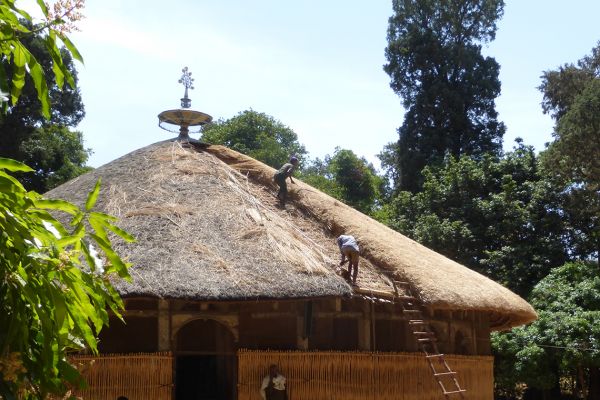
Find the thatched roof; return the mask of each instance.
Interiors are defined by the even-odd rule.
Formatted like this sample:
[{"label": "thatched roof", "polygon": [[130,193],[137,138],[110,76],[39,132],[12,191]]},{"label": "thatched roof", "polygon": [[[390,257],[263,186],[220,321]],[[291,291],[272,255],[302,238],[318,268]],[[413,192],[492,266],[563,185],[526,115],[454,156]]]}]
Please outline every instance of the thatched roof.
[{"label": "thatched roof", "polygon": [[536,318],[535,311],[527,302],[495,282],[425,247],[300,181],[288,186],[292,203],[282,210],[274,197],[273,169],[253,159],[221,146],[196,147],[169,141],[154,144],[124,156],[58,187],[46,194],[82,204],[98,178],[102,177],[102,189],[98,208],[120,218],[120,226],[138,238],[135,244],[116,243],[117,251],[135,265],[132,269],[133,283],[116,282],[117,289],[124,297],[139,296],[200,300],[286,299],[353,295],[353,290],[338,273],[337,265],[339,254],[334,238],[341,233],[353,234],[361,245],[361,256],[358,283],[360,293],[393,294],[391,279],[410,281],[425,304],[436,309],[488,311],[493,329],[504,329],[529,322]]}]

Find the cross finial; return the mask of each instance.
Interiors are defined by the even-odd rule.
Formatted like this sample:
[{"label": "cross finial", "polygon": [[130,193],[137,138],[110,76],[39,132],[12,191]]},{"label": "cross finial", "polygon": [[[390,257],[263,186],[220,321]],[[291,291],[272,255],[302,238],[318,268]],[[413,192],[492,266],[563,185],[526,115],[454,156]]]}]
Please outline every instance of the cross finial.
[{"label": "cross finial", "polygon": [[185,88],[184,96],[181,100],[181,108],[191,108],[191,99],[188,98],[188,89],[194,89],[193,84],[194,78],[191,78],[192,73],[188,71],[188,67],[184,67],[182,70],[182,75],[178,82],[183,84]]}]

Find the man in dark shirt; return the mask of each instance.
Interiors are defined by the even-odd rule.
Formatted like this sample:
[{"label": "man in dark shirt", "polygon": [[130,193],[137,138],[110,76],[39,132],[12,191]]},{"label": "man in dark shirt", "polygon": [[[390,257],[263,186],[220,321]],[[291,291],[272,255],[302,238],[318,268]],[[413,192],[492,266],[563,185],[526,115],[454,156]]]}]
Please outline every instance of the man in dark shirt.
[{"label": "man in dark shirt", "polygon": [[287,199],[287,188],[286,179],[289,177],[291,183],[295,183],[293,182],[292,175],[298,165],[298,159],[294,156],[292,156],[289,163],[284,164],[274,175],[274,179],[278,186],[279,186],[279,190],[277,194],[277,197],[280,201],[283,206]]}]

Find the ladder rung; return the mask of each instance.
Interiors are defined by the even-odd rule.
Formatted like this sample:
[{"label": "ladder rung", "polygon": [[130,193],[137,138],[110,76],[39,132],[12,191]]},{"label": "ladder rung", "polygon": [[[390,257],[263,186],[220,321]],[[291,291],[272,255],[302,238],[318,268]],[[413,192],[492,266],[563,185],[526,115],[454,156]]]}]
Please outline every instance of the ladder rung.
[{"label": "ladder rung", "polygon": [[409,320],[408,324],[411,325],[423,325],[427,324],[427,322],[423,320]]},{"label": "ladder rung", "polygon": [[448,372],[435,373],[434,376],[444,376],[455,375],[458,373],[454,371],[450,371]]},{"label": "ladder rung", "polygon": [[412,296],[396,296],[396,300],[397,299],[404,301],[411,301],[416,302],[417,300],[418,299]]},{"label": "ladder rung", "polygon": [[434,358],[438,357],[443,358],[444,356],[444,354],[440,354],[442,353],[438,354],[433,354],[427,355],[424,357],[429,358]]},{"label": "ladder rung", "polygon": [[435,338],[420,338],[416,340],[419,342],[430,342],[437,341],[437,339]]},{"label": "ladder rung", "polygon": [[410,309],[407,309],[403,310],[403,312],[408,313],[422,313],[422,311],[420,310]]},{"label": "ladder rung", "polygon": [[468,391],[465,389],[459,389],[461,390],[451,391],[444,391],[444,395],[454,394],[458,393],[462,393]]},{"label": "ladder rung", "polygon": [[397,285],[406,286],[410,286],[410,283],[409,282],[399,281],[394,281],[394,284]]},{"label": "ladder rung", "polygon": [[416,331],[412,333],[415,335],[422,336],[435,336],[435,333],[426,331]]}]

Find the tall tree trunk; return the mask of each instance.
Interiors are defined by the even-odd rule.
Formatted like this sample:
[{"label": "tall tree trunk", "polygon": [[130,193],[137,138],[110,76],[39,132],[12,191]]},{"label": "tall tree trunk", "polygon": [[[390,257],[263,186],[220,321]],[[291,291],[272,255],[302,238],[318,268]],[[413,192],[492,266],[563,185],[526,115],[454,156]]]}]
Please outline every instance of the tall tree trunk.
[{"label": "tall tree trunk", "polygon": [[580,365],[577,367],[577,371],[576,392],[573,393],[575,394],[583,396],[585,394],[586,384],[586,371],[584,367]]},{"label": "tall tree trunk", "polygon": [[590,367],[589,372],[589,387],[588,400],[600,400],[600,367]]}]

